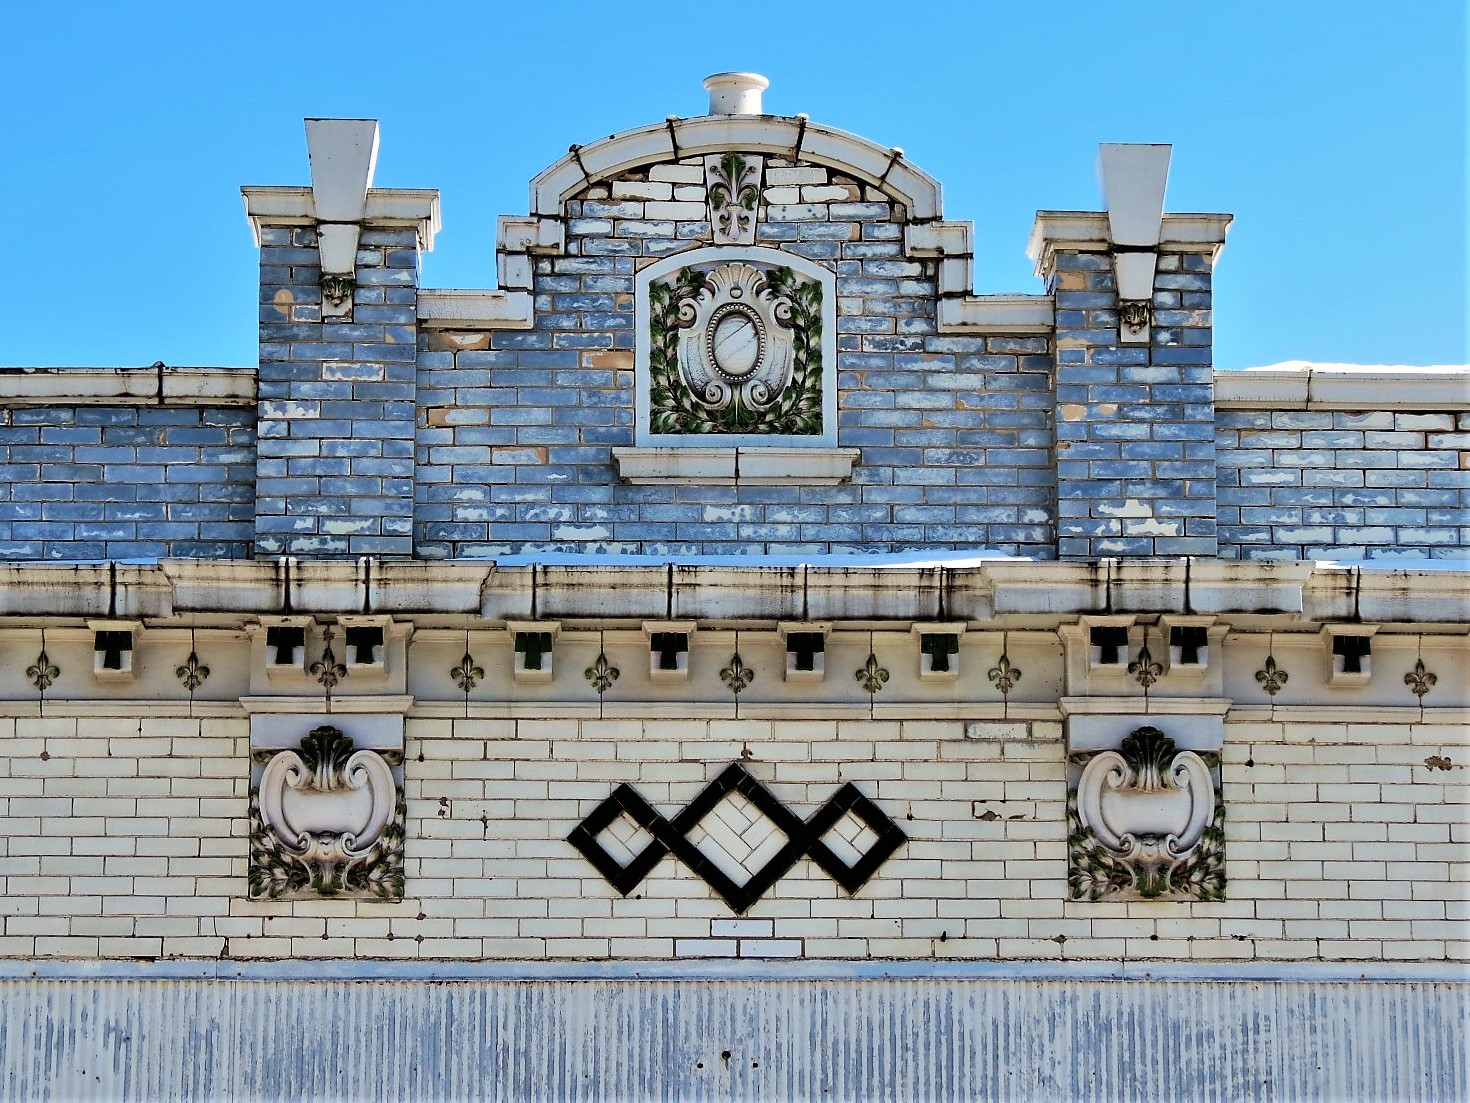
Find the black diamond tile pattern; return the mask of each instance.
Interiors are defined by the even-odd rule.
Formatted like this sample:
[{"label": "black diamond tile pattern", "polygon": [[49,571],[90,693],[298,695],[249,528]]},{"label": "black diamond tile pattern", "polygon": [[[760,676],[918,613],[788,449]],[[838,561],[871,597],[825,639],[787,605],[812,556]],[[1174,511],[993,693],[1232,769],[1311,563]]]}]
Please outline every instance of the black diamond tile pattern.
[{"label": "black diamond tile pattern", "polygon": [[[805,822],[788,809],[739,763],[732,763],[671,821],[661,815],[628,784],[621,784],[571,832],[568,839],[622,896],[631,892],[666,854],[671,853],[708,883],[737,914],[744,913],[805,854],[849,893],[855,893],[907,838],[904,833],[888,816],[851,783],[845,784]],[[737,883],[705,857],[687,836],[731,791],[741,794],[783,832],[789,841],[743,884]],[[821,839],[849,810],[878,836],[863,857],[851,865],[841,860]],[[598,841],[597,836],[624,812],[653,837],[643,850],[625,866],[617,862]]]}]

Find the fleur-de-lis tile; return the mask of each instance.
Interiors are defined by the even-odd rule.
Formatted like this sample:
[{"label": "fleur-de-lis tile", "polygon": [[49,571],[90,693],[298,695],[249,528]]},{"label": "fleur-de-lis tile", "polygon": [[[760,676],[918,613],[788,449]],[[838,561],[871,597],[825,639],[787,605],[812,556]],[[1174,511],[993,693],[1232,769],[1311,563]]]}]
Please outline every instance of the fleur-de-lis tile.
[{"label": "fleur-de-lis tile", "polygon": [[175,674],[182,684],[184,689],[190,693],[195,692],[210,675],[210,668],[206,665],[202,664],[196,651],[191,650],[185,662],[176,668]]},{"label": "fleur-de-lis tile", "polygon": [[1007,654],[1002,653],[996,666],[991,668],[987,673],[988,678],[1002,695],[1007,695],[1022,678],[1022,672],[1020,668],[1014,666],[1009,659]]},{"label": "fleur-de-lis tile", "polygon": [[855,672],[855,678],[862,686],[865,691],[871,695],[878,693],[888,681],[890,676],[889,671],[880,665],[875,654],[871,652],[864,666]]},{"label": "fleur-de-lis tile", "polygon": [[332,645],[333,631],[329,628],[323,633],[324,647],[321,660],[311,664],[307,670],[329,693],[347,674],[347,667],[337,660]]},{"label": "fleur-de-lis tile", "polygon": [[39,654],[35,663],[26,669],[26,675],[38,692],[44,692],[51,687],[55,680],[61,673],[60,669],[52,663],[44,647]]},{"label": "fleur-de-lis tile", "polygon": [[754,671],[745,665],[738,652],[733,655],[729,665],[720,671],[721,679],[732,692],[737,695],[750,685],[754,677]]},{"label": "fleur-de-lis tile", "polygon": [[621,675],[618,667],[612,665],[604,652],[600,652],[595,662],[584,671],[584,675],[600,697],[604,695]]},{"label": "fleur-de-lis tile", "polygon": [[1413,694],[1422,699],[1438,681],[1437,676],[1426,669],[1422,659],[1418,659],[1413,671],[1405,674],[1404,679],[1405,684],[1410,686]]},{"label": "fleur-de-lis tile", "polygon": [[461,660],[460,664],[451,669],[450,675],[461,692],[468,694],[484,676],[484,670],[476,664],[473,655],[467,650]]},{"label": "fleur-de-lis tile", "polygon": [[1289,679],[1289,675],[1286,671],[1278,669],[1274,656],[1268,655],[1263,668],[1255,673],[1255,678],[1267,694],[1273,697],[1278,694]]},{"label": "fleur-de-lis tile", "polygon": [[1149,649],[1145,646],[1140,652],[1138,658],[1128,664],[1127,670],[1142,687],[1147,689],[1156,683],[1163,673],[1163,668],[1161,664],[1153,660]]}]

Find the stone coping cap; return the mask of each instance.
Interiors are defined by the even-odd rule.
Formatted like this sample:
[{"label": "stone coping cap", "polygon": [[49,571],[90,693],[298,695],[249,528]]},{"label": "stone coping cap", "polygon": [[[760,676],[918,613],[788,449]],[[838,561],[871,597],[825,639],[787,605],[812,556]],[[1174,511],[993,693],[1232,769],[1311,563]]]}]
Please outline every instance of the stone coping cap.
[{"label": "stone coping cap", "polygon": [[[1057,251],[1105,252],[1113,247],[1107,212],[1048,211],[1042,210],[1037,212],[1026,250],[1035,267],[1035,273],[1043,278],[1051,271]],[[1165,213],[1161,218],[1160,238],[1157,248],[1160,252],[1198,252],[1208,254],[1213,262],[1218,258],[1234,216],[1227,213]]]},{"label": "stone coping cap", "polygon": [[[373,189],[368,190],[362,223],[367,226],[416,227],[421,249],[425,252],[432,251],[435,237],[442,224],[438,189]],[[241,192],[255,244],[260,245],[260,232],[263,226],[314,225],[318,220],[312,188],[297,186],[244,186]]]},{"label": "stone coping cap", "polygon": [[1301,360],[1265,367],[1215,372],[1215,403],[1218,408],[1321,410],[1437,410],[1470,411],[1470,365],[1438,365],[1430,366],[1317,364]]},{"label": "stone coping cap", "polygon": [[[1470,410],[1470,365],[1396,366],[1325,364],[1296,361],[1266,367],[1215,371],[1215,404],[1222,409]],[[176,366],[156,365],[125,367],[0,367],[0,407],[30,405],[159,404],[170,405],[247,405],[256,402],[256,371],[253,367]],[[420,305],[420,319],[426,325],[450,328],[496,324],[510,329],[530,325],[530,294],[493,291],[427,291]],[[1031,307],[1037,300],[1050,306],[1045,297],[1029,297],[1017,308],[1010,297],[995,297],[1007,310]],[[1012,317],[1005,328],[1017,325]]]},{"label": "stone coping cap", "polygon": [[1055,627],[1087,614],[1178,612],[1289,626],[1335,622],[1463,625],[1470,621],[1470,558],[1380,565],[1175,558],[1082,562],[1009,559],[905,563],[651,563],[589,558],[588,562],[550,564],[484,560],[160,560],[152,564],[0,562],[0,617],[28,624],[64,618],[217,618],[241,622],[291,611],[310,616],[354,615],[369,607],[379,616],[479,618],[488,624],[530,619],[607,624],[682,619],[714,623],[816,621],[906,629],[914,621],[990,622],[1015,616],[1012,627]]},{"label": "stone coping cap", "polygon": [[256,402],[256,368],[169,366],[159,363],[146,367],[0,367],[0,406],[135,405],[214,406],[251,405]]},{"label": "stone coping cap", "polygon": [[885,147],[857,135],[807,120],[804,116],[723,114],[678,118],[621,132],[577,147],[537,175],[531,183],[531,213],[560,216],[563,202],[589,184],[605,181],[638,166],[729,150],[781,156],[834,168],[881,190],[906,204],[910,218],[921,222],[942,217],[942,189],[936,180],[903,158],[901,149]]}]

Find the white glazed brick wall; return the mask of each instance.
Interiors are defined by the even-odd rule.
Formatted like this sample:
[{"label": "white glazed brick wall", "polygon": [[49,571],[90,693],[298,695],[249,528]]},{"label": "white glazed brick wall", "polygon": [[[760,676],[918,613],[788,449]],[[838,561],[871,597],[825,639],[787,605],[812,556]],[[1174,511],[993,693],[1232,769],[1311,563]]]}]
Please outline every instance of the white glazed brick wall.
[{"label": "white glazed brick wall", "polygon": [[[1467,956],[1466,734],[1452,725],[1255,722],[1228,724],[1223,764],[1228,836],[1228,901],[1208,904],[1071,902],[1066,897],[1064,751],[1059,724],[1035,723],[1030,741],[965,739],[963,721],[824,721],[412,719],[407,726],[408,898],[398,904],[345,901],[252,902],[245,898],[248,741],[244,719],[88,717],[0,719],[0,955],[78,957],[656,958],[711,956],[846,958],[1464,960]],[[627,899],[620,898],[564,839],[572,826],[623,780],[670,816],[748,748],[750,770],[803,817],[851,779],[901,824],[911,840],[852,898],[804,859],[742,918],[736,916],[670,856]]]}]

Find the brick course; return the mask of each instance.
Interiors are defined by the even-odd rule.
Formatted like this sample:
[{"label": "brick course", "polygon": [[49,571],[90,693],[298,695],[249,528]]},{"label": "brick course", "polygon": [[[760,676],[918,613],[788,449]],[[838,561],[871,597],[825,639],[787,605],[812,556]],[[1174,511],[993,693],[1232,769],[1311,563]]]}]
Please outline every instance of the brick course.
[{"label": "brick course", "polygon": [[1049,287],[1056,300],[1056,355],[1058,547],[1061,558],[1094,558],[1112,555],[1216,555],[1215,458],[1209,257],[1202,254],[1164,254],[1158,258],[1153,302],[1154,314],[1148,344],[1121,344],[1112,261],[1105,253],[1059,253]]}]

